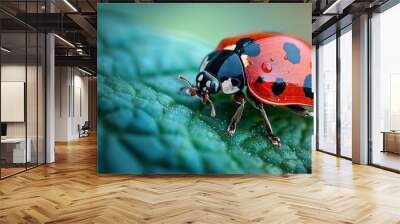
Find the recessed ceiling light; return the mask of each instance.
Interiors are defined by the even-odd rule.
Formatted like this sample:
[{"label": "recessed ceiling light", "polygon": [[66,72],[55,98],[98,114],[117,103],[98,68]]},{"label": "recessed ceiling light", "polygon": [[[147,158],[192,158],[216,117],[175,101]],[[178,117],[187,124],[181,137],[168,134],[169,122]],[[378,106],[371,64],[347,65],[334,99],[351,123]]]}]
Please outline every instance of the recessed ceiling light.
[{"label": "recessed ceiling light", "polygon": [[[336,7],[337,7],[337,6],[341,0],[337,0],[332,4],[325,10],[324,11],[322,14],[326,14],[331,13],[333,12],[329,12]],[[337,14],[339,14],[338,12]]]},{"label": "recessed ceiling light", "polygon": [[73,48],[75,48],[75,45],[74,45],[70,42],[60,36],[56,34],[53,35],[68,45]]},{"label": "recessed ceiling light", "polygon": [[65,4],[67,4],[74,12],[78,12],[78,10],[67,0],[63,0]]},{"label": "recessed ceiling light", "polygon": [[0,47],[1,51],[3,51],[7,53],[10,53],[12,51],[4,47],[1,47],[1,49]]},{"label": "recessed ceiling light", "polygon": [[78,71],[79,70],[84,73],[90,76],[92,76],[92,73],[89,72],[85,70],[78,67]]}]

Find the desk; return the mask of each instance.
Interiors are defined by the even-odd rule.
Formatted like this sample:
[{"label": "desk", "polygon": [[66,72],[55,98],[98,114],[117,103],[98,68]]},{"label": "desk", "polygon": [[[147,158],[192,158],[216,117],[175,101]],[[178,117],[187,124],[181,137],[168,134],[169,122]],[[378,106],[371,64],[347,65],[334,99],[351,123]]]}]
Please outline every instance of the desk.
[{"label": "desk", "polygon": [[11,155],[6,157],[9,157],[10,157],[9,159],[6,158],[6,161],[12,163],[20,163],[31,162],[31,143],[32,143],[30,138],[27,138],[27,142],[26,153],[25,150],[25,138],[4,138],[6,139],[1,139],[2,151],[2,156],[4,159],[3,152],[7,152],[5,154],[9,154],[8,152],[12,152],[12,160],[11,162]]},{"label": "desk", "polygon": [[381,133],[383,133],[383,151],[381,152],[390,152],[400,154],[400,132],[398,131],[386,131]]}]

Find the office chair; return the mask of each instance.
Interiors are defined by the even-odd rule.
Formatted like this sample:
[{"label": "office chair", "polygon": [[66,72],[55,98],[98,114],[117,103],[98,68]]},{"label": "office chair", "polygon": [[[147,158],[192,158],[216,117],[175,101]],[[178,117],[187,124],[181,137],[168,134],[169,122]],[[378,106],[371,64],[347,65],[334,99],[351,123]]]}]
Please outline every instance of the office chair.
[{"label": "office chair", "polygon": [[89,134],[90,124],[89,126],[89,121],[85,121],[85,122],[80,128],[80,125],[78,125],[79,133],[79,138],[82,137],[87,137]]}]

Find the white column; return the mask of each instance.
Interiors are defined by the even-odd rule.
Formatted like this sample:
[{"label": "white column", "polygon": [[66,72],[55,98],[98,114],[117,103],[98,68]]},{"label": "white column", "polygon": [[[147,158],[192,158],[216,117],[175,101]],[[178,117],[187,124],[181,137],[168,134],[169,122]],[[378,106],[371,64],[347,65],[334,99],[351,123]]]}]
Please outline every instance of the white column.
[{"label": "white column", "polygon": [[67,141],[71,140],[70,132],[71,128],[71,106],[70,104],[72,100],[71,87],[72,89],[71,82],[72,76],[71,67],[62,66],[58,66],[55,70],[55,130],[55,141]]},{"label": "white column", "polygon": [[352,82],[352,93],[353,97],[352,102],[352,159],[354,163],[363,164],[368,164],[368,38],[368,15],[363,15],[353,20],[352,29],[352,51],[353,49],[352,62],[353,77]]},{"label": "white column", "polygon": [[[55,162],[55,147],[54,143],[55,123],[55,45],[54,34],[50,33],[46,35],[46,97],[46,163],[50,163]],[[46,1],[47,12],[54,12],[54,6],[50,1]]]},{"label": "white column", "polygon": [[55,46],[54,41],[54,34],[47,34],[46,39],[47,40],[46,44],[47,50],[46,54],[47,60],[46,83],[47,87],[46,94],[46,116],[47,114],[46,121],[46,141],[47,145],[46,152],[46,162],[51,163],[55,161],[54,135],[55,131],[55,57],[54,50]]},{"label": "white column", "polygon": [[314,94],[314,100],[313,109],[314,107],[313,114],[314,112],[313,118],[314,116],[313,123],[313,128],[312,143],[311,147],[312,150],[316,150],[316,141],[317,143],[316,134],[317,125],[316,120],[317,113],[316,109],[317,103],[316,97],[317,99],[316,86],[316,77],[317,71],[316,71],[317,49],[315,45],[313,45],[312,48],[312,90]]}]

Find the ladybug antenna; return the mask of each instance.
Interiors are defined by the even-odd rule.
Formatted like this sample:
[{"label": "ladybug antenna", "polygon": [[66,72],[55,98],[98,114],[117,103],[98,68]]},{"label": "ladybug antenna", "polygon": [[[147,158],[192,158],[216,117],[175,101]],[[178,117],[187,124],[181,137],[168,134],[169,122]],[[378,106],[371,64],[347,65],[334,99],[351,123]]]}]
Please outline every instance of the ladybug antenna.
[{"label": "ladybug antenna", "polygon": [[195,86],[193,85],[192,84],[187,78],[182,75],[179,75],[178,78],[183,81],[185,81],[188,85],[188,87],[192,88]]},{"label": "ladybug antenna", "polygon": [[183,87],[182,88],[181,86],[180,91],[187,90],[189,91],[187,93],[191,96],[195,96],[196,94],[197,88],[186,78],[182,75],[180,75],[177,77],[181,80],[186,81],[184,82],[188,85]]},{"label": "ladybug antenna", "polygon": [[215,107],[213,103],[209,97],[208,93],[207,95],[206,93],[205,98],[210,104],[211,108],[211,117],[215,117],[216,116],[216,112]]}]

